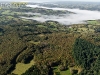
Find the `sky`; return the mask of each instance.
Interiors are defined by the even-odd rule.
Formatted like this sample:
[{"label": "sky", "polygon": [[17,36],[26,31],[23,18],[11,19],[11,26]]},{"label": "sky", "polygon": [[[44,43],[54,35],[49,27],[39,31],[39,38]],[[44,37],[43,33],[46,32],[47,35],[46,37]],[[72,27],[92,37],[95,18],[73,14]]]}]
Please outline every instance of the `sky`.
[{"label": "sky", "polygon": [[[100,2],[100,0],[15,0],[18,1],[24,2],[22,1],[27,2],[45,2],[58,1],[80,1],[93,2]],[[15,1],[13,0],[0,0],[1,1]]]}]

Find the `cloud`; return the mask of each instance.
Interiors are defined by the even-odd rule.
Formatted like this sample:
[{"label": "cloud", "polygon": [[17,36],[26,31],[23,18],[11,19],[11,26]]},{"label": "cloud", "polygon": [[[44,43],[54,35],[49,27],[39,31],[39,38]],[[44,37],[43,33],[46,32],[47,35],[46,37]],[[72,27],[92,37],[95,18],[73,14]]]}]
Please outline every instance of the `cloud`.
[{"label": "cloud", "polygon": [[75,13],[77,14],[63,14],[63,16],[59,16],[58,14],[58,16],[50,15],[42,15],[44,14],[39,13],[39,16],[41,14],[41,16],[40,17],[36,17],[32,18],[34,17],[28,18],[26,19],[31,19],[36,20],[42,22],[44,22],[48,20],[58,21],[60,23],[68,25],[71,24],[75,24],[84,23],[84,21],[89,20],[95,20],[100,19],[100,12],[99,11],[95,11],[85,10],[75,9],[61,8],[53,8],[45,7],[37,5],[27,5],[28,7],[39,8],[49,9],[56,10],[67,10]]}]

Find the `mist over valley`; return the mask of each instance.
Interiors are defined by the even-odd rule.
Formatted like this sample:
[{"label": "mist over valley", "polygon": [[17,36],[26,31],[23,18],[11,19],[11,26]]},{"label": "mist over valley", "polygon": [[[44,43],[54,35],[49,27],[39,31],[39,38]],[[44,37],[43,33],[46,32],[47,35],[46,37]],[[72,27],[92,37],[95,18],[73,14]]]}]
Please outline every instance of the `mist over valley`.
[{"label": "mist over valley", "polygon": [[62,13],[54,15],[47,15],[43,13],[39,12],[36,14],[31,12],[30,14],[33,14],[38,16],[36,17],[30,17],[32,16],[28,17],[22,17],[24,18],[36,20],[42,22],[44,22],[50,20],[59,22],[59,23],[67,25],[76,24],[86,23],[87,20],[99,20],[100,18],[100,12],[95,10],[96,11],[86,10],[82,10],[77,8],[77,9],[63,8],[53,7],[55,8],[51,7],[53,8],[47,7],[36,5],[27,5],[27,7],[30,7],[40,9],[40,8],[43,9],[51,10],[56,11],[68,11],[73,13],[63,13],[65,14]]}]

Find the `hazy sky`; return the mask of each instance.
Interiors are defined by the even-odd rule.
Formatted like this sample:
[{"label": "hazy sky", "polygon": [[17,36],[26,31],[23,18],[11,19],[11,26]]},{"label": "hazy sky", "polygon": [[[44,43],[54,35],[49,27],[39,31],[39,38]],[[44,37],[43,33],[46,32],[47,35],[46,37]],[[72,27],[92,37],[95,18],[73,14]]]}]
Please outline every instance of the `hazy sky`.
[{"label": "hazy sky", "polygon": [[[17,1],[24,1],[29,2],[27,1],[38,2],[47,2],[50,1],[48,2],[53,1],[82,1],[95,2],[100,2],[100,0],[14,0]],[[0,0],[1,1],[15,1],[13,0]]]}]

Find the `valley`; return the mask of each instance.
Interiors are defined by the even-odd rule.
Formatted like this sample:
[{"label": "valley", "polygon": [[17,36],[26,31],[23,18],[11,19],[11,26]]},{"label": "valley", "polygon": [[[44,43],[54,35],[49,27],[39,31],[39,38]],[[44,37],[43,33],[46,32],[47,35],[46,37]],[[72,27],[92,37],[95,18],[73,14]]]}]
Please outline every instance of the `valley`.
[{"label": "valley", "polygon": [[[75,4],[71,7],[72,4],[67,7],[64,2],[62,7],[58,2],[57,5],[53,4],[33,3],[24,3],[16,2],[12,4],[10,8],[6,7],[1,7],[0,12],[0,75],[100,75],[100,24],[100,15],[99,17],[100,12],[95,9],[97,5],[96,3],[92,4],[88,7],[84,6],[81,6],[85,8],[81,9],[77,9],[73,7],[77,4]],[[91,11],[90,9],[92,5],[96,5],[92,10],[94,11]],[[80,5],[81,3],[76,6],[81,8]],[[84,5],[84,4],[85,3],[81,4]],[[73,8],[75,9],[70,9]]]}]

